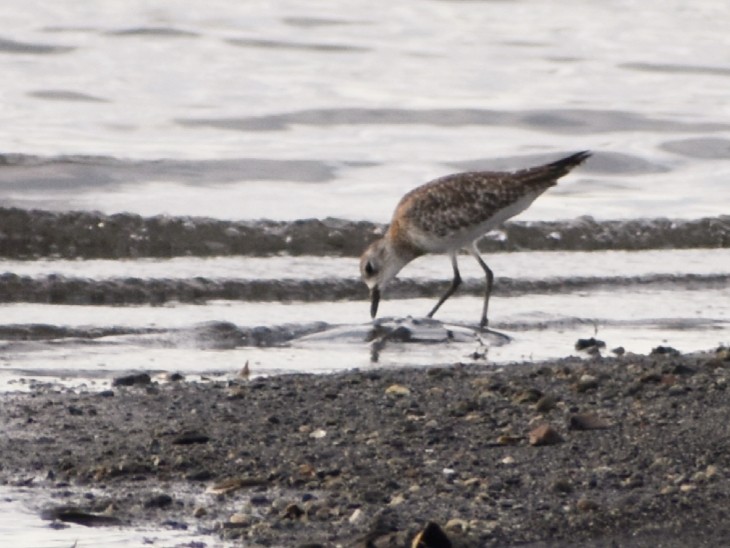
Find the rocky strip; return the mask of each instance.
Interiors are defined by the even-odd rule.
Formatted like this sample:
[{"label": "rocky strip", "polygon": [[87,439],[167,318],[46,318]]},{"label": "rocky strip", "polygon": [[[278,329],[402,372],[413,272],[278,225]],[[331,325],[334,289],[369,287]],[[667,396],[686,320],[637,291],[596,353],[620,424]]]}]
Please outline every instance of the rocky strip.
[{"label": "rocky strip", "polygon": [[0,398],[0,416],[6,443],[0,444],[0,483],[36,490],[40,514],[57,527],[63,522],[119,523],[194,530],[250,546],[325,547],[443,546],[464,547],[515,546],[721,546],[730,536],[726,510],[730,501],[730,436],[729,409],[730,355],[726,347],[689,357],[661,349],[648,356],[595,357],[495,368],[476,362],[436,368],[356,371],[328,376],[301,375],[218,382],[118,383],[107,391],[78,393],[52,387]]},{"label": "rocky strip", "polygon": [[[292,222],[256,221],[227,221],[205,218],[160,216],[147,218],[131,214],[106,215],[94,212],[53,212],[0,207],[0,258],[31,259],[45,257],[74,258],[116,258],[243,255],[262,256],[282,253],[303,255],[359,256],[365,247],[386,229],[383,225],[363,221],[354,222],[337,219],[306,219]],[[559,222],[513,222],[480,243],[481,250],[491,252],[525,250],[565,250],[580,251],[613,249],[636,250],[674,248],[730,248],[730,215],[694,220],[644,219],[624,221],[597,221],[589,217]]]},{"label": "rocky strip", "polygon": [[[37,278],[6,273],[0,275],[0,302],[23,302],[88,305],[161,304],[172,301],[191,303],[203,303],[210,300],[232,300],[265,302],[363,300],[368,298],[366,286],[358,279],[329,279],[303,280],[297,279],[263,280],[207,279],[150,279],[126,278],[95,280],[54,275]],[[494,287],[494,294],[504,296],[543,293],[560,293],[608,288],[629,288],[635,286],[662,288],[701,289],[728,287],[729,274],[687,275],[655,274],[634,277],[577,277],[534,280],[498,278]],[[449,281],[398,279],[387,286],[387,297],[394,298],[434,297],[444,293]],[[484,290],[484,282],[478,279],[465,280],[459,290],[460,294],[480,295]]]}]

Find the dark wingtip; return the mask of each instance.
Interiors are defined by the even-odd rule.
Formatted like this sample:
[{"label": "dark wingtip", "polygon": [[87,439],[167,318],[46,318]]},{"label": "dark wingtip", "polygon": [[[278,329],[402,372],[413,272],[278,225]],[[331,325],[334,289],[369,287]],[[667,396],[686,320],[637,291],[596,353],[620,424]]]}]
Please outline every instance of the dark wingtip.
[{"label": "dark wingtip", "polygon": [[593,154],[589,151],[585,150],[573,154],[551,163],[546,166],[548,169],[556,179],[561,177],[571,171],[575,167],[579,165]]},{"label": "dark wingtip", "polygon": [[569,156],[557,161],[552,164],[557,167],[562,167],[571,168],[581,164],[588,158],[592,155],[592,151],[585,150],[573,154]]}]

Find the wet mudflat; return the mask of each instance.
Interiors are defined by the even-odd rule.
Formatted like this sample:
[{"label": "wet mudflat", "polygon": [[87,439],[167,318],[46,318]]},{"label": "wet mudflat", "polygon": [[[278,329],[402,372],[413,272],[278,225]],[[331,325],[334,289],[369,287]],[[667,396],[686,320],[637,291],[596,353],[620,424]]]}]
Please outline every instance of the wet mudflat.
[{"label": "wet mudflat", "polygon": [[160,384],[143,375],[118,380],[109,391],[89,392],[39,385],[28,393],[7,395],[0,402],[0,423],[4,425],[4,439],[0,447],[0,483],[35,491],[39,515],[49,520],[49,526],[151,526],[208,533],[211,546],[225,541],[250,546],[408,546],[429,522],[435,523],[453,546],[606,546],[717,546],[730,537],[727,510],[730,499],[730,430],[727,388],[730,377],[730,354],[724,349],[686,356],[659,347],[653,354],[568,359],[499,367],[472,363],[433,368],[370,369],[327,375],[293,375],[194,383],[175,377]]}]

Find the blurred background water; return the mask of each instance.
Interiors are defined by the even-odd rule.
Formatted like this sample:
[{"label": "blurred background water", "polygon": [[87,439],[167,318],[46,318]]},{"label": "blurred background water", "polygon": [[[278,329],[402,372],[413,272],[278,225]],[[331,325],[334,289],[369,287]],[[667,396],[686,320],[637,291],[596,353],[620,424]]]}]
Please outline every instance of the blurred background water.
[{"label": "blurred background water", "polygon": [[397,198],[419,183],[453,171],[481,167],[519,167],[569,151],[592,149],[598,156],[523,214],[525,219],[569,218],[588,214],[600,218],[713,216],[727,213],[730,138],[728,5],[722,1],[678,2],[517,1],[437,1],[373,5],[368,2],[215,2],[71,1],[60,3],[9,0],[1,6],[0,65],[3,69],[0,192],[3,203],[35,207],[242,218],[292,219],[329,216],[387,222]]}]

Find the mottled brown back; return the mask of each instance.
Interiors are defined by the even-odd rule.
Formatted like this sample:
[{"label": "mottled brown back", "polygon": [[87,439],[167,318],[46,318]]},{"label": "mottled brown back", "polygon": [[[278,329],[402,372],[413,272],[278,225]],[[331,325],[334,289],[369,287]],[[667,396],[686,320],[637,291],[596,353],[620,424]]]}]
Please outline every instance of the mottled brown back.
[{"label": "mottled brown back", "polygon": [[468,227],[479,225],[487,221],[501,210],[517,202],[520,198],[530,195],[538,195],[557,183],[558,179],[563,176],[591,155],[587,152],[579,152],[563,159],[544,165],[512,172],[467,172],[450,175],[440,178],[419,187],[405,195],[396,209],[396,216],[425,232],[441,237]]}]

